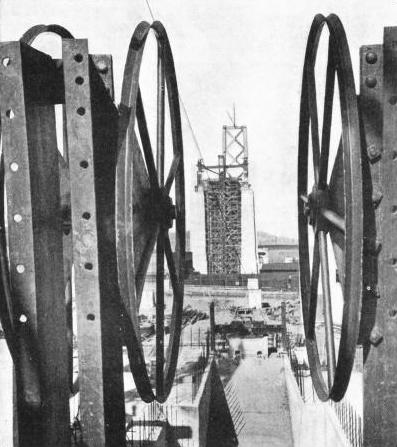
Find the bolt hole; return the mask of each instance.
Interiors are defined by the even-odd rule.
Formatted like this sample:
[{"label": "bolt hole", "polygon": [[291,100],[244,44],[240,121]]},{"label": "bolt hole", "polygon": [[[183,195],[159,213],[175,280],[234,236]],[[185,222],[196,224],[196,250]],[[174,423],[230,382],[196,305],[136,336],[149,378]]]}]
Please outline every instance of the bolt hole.
[{"label": "bolt hole", "polygon": [[10,165],[10,167],[11,171],[15,172],[18,171],[19,167],[18,163],[14,162],[13,161]]},{"label": "bolt hole", "polygon": [[393,318],[397,317],[397,309],[393,309],[389,310],[389,316]]},{"label": "bolt hole", "polygon": [[93,264],[91,263],[85,263],[84,266],[86,270],[92,270],[93,268]]},{"label": "bolt hole", "polygon": [[95,315],[91,313],[89,313],[86,318],[88,319],[86,320],[93,321],[95,320]]},{"label": "bolt hole", "polygon": [[80,167],[84,169],[87,169],[89,164],[88,165],[88,161],[84,160],[83,159],[80,163]]},{"label": "bolt hole", "polygon": [[11,61],[12,60],[8,57],[5,57],[2,59],[2,63],[4,67],[8,67],[10,65]]},{"label": "bolt hole", "polygon": [[83,77],[79,76],[75,79],[76,84],[81,85],[85,82],[84,81]]},{"label": "bolt hole", "polygon": [[19,214],[15,214],[13,217],[13,219],[16,223],[20,223],[22,220],[22,216]]},{"label": "bolt hole", "polygon": [[377,83],[377,79],[374,77],[370,76],[366,78],[365,82],[368,88],[373,88],[375,87]]},{"label": "bolt hole", "polygon": [[83,58],[83,55],[79,53],[74,56],[74,60],[79,63],[82,62]]},{"label": "bolt hole", "polygon": [[88,220],[90,219],[91,215],[89,212],[84,212],[82,215],[83,219]]},{"label": "bolt hole", "polygon": [[8,109],[6,112],[6,116],[10,119],[12,119],[16,116],[15,115],[12,109]]},{"label": "bolt hole", "polygon": [[85,109],[84,107],[80,107],[77,109],[77,113],[81,116],[85,115],[86,110]]},{"label": "bolt hole", "polygon": [[392,105],[396,105],[397,103],[397,96],[393,96],[389,98],[389,103]]},{"label": "bolt hole", "polygon": [[21,314],[19,318],[20,323],[24,323],[23,324],[27,322],[27,316],[25,314]]},{"label": "bolt hole", "polygon": [[25,271],[25,266],[21,264],[18,264],[16,267],[16,271],[20,274],[24,273]]}]

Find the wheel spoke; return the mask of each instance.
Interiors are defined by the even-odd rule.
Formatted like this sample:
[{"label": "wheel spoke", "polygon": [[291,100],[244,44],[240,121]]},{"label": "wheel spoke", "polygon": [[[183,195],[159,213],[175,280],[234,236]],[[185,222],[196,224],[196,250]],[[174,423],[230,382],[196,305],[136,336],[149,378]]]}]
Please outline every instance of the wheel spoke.
[{"label": "wheel spoke", "polygon": [[179,293],[179,279],[178,274],[175,263],[174,258],[173,252],[171,246],[168,234],[165,235],[164,245],[165,255],[167,260],[167,264],[171,282],[171,283],[172,288],[175,296]]},{"label": "wheel spoke", "polygon": [[172,386],[174,376],[177,364],[182,323],[181,319],[183,308],[183,294],[181,286],[182,279],[180,279],[177,271],[168,234],[166,232],[164,242],[164,247],[174,298],[170,331],[170,336],[167,351],[166,376],[165,383],[165,393],[168,394]]},{"label": "wheel spoke", "polygon": [[156,168],[154,160],[152,148],[149,133],[147,127],[146,119],[140,90],[139,88],[138,90],[136,108],[136,114],[138,125],[140,137],[142,143],[142,147],[145,159],[147,169],[149,176],[150,183],[152,188],[158,189],[158,180]]},{"label": "wheel spoke", "polygon": [[[345,212],[345,190],[344,183],[343,160],[343,148],[342,141],[340,141],[329,184],[329,192],[330,206],[334,212],[344,220]],[[331,225],[329,229],[330,237],[333,245],[333,249],[340,282],[342,286],[342,290],[344,290],[345,262],[345,232],[340,230],[337,226]]]},{"label": "wheel spoke", "polygon": [[310,124],[312,141],[313,155],[313,167],[315,182],[318,186],[319,178],[320,152],[319,132],[318,127],[318,118],[317,107],[316,90],[314,70],[312,67],[307,73],[309,100],[309,104]]},{"label": "wheel spoke", "polygon": [[327,184],[328,165],[332,117],[333,101],[335,81],[335,66],[332,48],[332,38],[331,34],[329,38],[328,55],[328,60],[326,78],[326,83],[324,101],[324,109],[322,133],[319,178],[319,188],[324,189]]},{"label": "wheel spoke", "polygon": [[173,159],[165,184],[165,189],[168,194],[169,194],[171,187],[176,175],[177,171],[178,170],[181,158],[180,155],[176,155]]},{"label": "wheel spoke", "polygon": [[[126,201],[124,210],[128,210],[127,223],[133,221],[132,231],[133,239],[127,238],[129,247],[128,253],[134,253],[134,269],[136,293],[137,310],[139,309],[146,273],[155,244],[158,233],[158,225],[154,222],[149,221],[146,207],[141,205],[147,201],[150,196],[151,188],[149,176],[145,168],[145,164],[137,138],[134,131],[130,129],[128,134],[129,138],[127,140],[132,145],[129,149],[128,153],[128,157],[132,157],[132,161],[128,161],[128,180],[125,182],[131,186],[125,190],[124,195]],[[131,235],[131,225],[126,233]]]},{"label": "wheel spoke", "polygon": [[158,180],[160,187],[164,185],[164,136],[165,114],[165,88],[164,65],[164,53],[161,41],[158,41],[158,55],[157,78],[157,170]]},{"label": "wheel spoke", "polygon": [[156,392],[157,396],[163,396],[164,392],[163,386],[164,382],[164,231],[160,230],[157,240],[157,257],[156,264],[157,262],[156,277]]},{"label": "wheel spoke", "polygon": [[345,232],[345,219],[332,210],[325,208],[321,208],[320,211],[321,215],[329,222],[334,226],[340,230],[340,231]]},{"label": "wheel spoke", "polygon": [[332,172],[329,184],[329,189],[330,207],[340,216],[345,217],[345,196],[344,179],[343,156],[343,145],[341,139],[339,145]]},{"label": "wheel spoke", "polygon": [[299,196],[302,201],[307,204],[308,204],[309,200],[307,195],[301,194],[299,195],[301,196]]},{"label": "wheel spoke", "polygon": [[312,271],[310,285],[310,298],[309,309],[308,332],[308,336],[312,341],[315,337],[315,331],[316,315],[317,307],[318,287],[320,264],[319,247],[318,240],[318,236],[316,236],[313,250],[312,265]]},{"label": "wheel spoke", "polygon": [[328,378],[329,391],[332,387],[336,366],[336,362],[334,338],[332,310],[331,299],[329,275],[329,271],[326,234],[324,231],[319,231],[318,238],[319,236],[319,245],[320,257],[323,298],[326,343]]}]

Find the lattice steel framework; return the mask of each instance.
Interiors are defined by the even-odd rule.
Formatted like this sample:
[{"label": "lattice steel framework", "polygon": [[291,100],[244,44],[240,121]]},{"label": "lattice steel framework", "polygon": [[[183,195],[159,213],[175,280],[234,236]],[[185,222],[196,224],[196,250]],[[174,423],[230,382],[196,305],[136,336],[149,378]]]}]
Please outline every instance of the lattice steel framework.
[{"label": "lattice steel framework", "polygon": [[209,274],[226,273],[240,273],[241,241],[241,193],[240,182],[236,179],[231,179],[221,176],[219,180],[210,180],[206,183],[205,196],[206,248],[207,246],[207,262]]},{"label": "lattice steel framework", "polygon": [[[241,219],[241,185],[248,185],[248,154],[247,131],[246,126],[237,126],[234,121],[233,126],[223,126],[222,139],[222,154],[218,156],[218,164],[209,166],[204,164],[203,160],[198,161],[197,186],[202,186],[204,191],[206,238],[207,270],[209,274],[222,274],[241,273],[242,268],[241,261],[241,242],[242,238]],[[203,171],[211,172],[208,179],[203,180]]]}]

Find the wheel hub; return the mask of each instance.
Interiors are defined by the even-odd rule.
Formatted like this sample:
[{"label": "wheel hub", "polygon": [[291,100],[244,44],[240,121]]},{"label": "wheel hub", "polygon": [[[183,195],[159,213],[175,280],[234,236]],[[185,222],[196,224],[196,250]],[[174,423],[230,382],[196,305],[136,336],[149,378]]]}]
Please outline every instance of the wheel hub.
[{"label": "wheel hub", "polygon": [[308,199],[304,206],[304,212],[309,220],[309,224],[317,230],[327,231],[328,224],[325,219],[321,216],[320,210],[329,208],[330,201],[328,188],[324,189],[319,189],[315,186],[313,186],[312,192],[308,195]]}]

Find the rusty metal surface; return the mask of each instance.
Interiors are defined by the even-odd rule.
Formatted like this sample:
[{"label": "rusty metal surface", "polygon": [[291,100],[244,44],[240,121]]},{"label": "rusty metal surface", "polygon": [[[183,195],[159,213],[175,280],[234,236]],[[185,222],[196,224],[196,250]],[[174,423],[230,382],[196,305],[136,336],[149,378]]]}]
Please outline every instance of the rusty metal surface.
[{"label": "rusty metal surface", "polygon": [[[77,309],[77,343],[78,347],[81,439],[85,446],[125,446],[125,416],[123,378],[122,342],[126,344],[135,381],[142,399],[165,401],[172,387],[177,363],[182,320],[185,247],[185,215],[183,153],[178,91],[172,55],[166,32],[159,21],[150,25],[144,22],[137,29],[132,39],[127,61],[120,112],[114,105],[113,69],[111,55],[89,55],[87,40],[75,40],[67,30],[57,25],[38,25],[28,30],[19,41],[0,45],[0,87],[3,151],[0,169],[0,191],[7,202],[0,201],[0,315],[16,370],[16,438],[19,446],[69,446],[70,442],[69,393],[77,391],[73,383],[73,291]],[[139,307],[148,264],[157,239],[157,283],[158,323],[156,396],[147,375],[138,324]],[[155,164],[138,83],[140,60],[147,34],[152,27],[157,38],[159,50],[157,160]],[[57,60],[31,47],[37,36],[48,31],[62,38],[62,60]],[[164,353],[164,264],[166,260],[174,297],[168,349]],[[170,112],[173,155],[169,172],[164,172],[164,134],[165,88]],[[57,148],[55,104],[61,104],[63,124],[63,155]],[[175,254],[172,249],[168,232],[175,220],[176,237]],[[142,150],[133,129],[136,115]],[[171,188],[175,190],[175,205],[170,196]]]},{"label": "rusty metal surface", "polygon": [[[61,82],[55,63],[50,57],[19,42],[0,44],[0,54],[2,59],[0,85],[5,178],[7,201],[9,257],[14,321],[17,344],[16,369],[18,436],[19,446],[66,446],[70,444],[69,428],[68,383],[66,323],[63,289],[62,223],[59,213],[60,207],[58,156],[56,148],[55,117],[53,104],[57,101],[56,96],[52,94]],[[45,79],[49,90],[39,96]]]},{"label": "rusty metal surface", "polygon": [[114,180],[117,133],[117,111],[112,102],[89,54],[87,40],[64,39],[63,44],[63,56],[65,80],[65,92],[71,192],[73,244],[73,257],[75,273],[75,285],[79,355],[80,410],[83,440],[87,446],[125,446],[125,426],[120,304],[117,287],[116,261],[114,227]]},{"label": "rusty metal surface", "polygon": [[[331,14],[326,18],[320,14],[315,17],[310,31],[306,51],[302,85],[299,138],[298,177],[298,206],[300,271],[302,304],[306,337],[306,346],[314,385],[320,400],[326,400],[330,398],[337,401],[343,397],[347,387],[352,369],[359,332],[362,289],[362,255],[363,221],[361,163],[361,146],[358,107],[349,51],[343,26],[337,16]],[[335,231],[342,232],[344,240],[343,253],[337,250],[336,257],[340,261],[343,254],[343,285],[344,306],[341,335],[338,358],[335,362],[333,325],[331,315],[331,300],[329,289],[328,255],[326,249],[326,235],[330,230],[332,226],[331,241],[340,249],[341,244],[336,240]],[[320,34],[326,23],[330,34],[321,146],[318,127],[316,88],[314,70]],[[340,158],[336,160],[331,176],[334,182],[327,186],[330,129],[332,122],[332,105],[334,93],[335,75],[338,80],[342,120],[343,175],[340,171]],[[322,271],[322,282],[327,340],[328,372],[328,387],[324,381],[318,351],[315,333],[315,314],[317,306],[318,285],[320,266]],[[311,134],[314,180],[312,192],[308,194],[309,131]],[[310,273],[310,262],[308,236],[308,224],[313,225],[315,240],[312,269]],[[343,189],[332,190],[341,176],[343,176]],[[341,209],[343,203],[344,212],[340,215]]]},{"label": "rusty metal surface", "polygon": [[365,46],[361,50],[361,104],[368,162],[368,178],[372,188],[368,191],[373,203],[368,218],[368,238],[365,259],[367,267],[367,285],[364,302],[365,317],[363,329],[364,355],[364,446],[382,445],[387,446],[395,445],[397,433],[397,379],[396,363],[397,349],[397,300],[397,275],[396,268],[397,251],[395,206],[397,202],[396,164],[397,116],[395,105],[397,101],[397,53],[396,49],[397,35],[397,28],[384,28],[384,45]]}]

